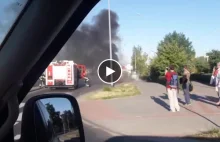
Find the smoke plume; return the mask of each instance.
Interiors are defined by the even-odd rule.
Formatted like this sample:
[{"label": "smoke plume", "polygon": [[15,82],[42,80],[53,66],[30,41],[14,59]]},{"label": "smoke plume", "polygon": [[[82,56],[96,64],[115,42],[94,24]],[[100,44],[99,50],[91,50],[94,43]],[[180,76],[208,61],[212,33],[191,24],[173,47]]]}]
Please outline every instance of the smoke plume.
[{"label": "smoke plume", "polygon": [[[85,64],[88,68],[92,69],[96,69],[100,62],[110,57],[109,44],[108,10],[104,9],[99,12],[98,15],[94,16],[91,23],[82,23],[79,27],[73,34],[55,58],[54,60],[72,60],[79,64]],[[25,5],[28,0],[17,0],[14,2],[8,3],[4,10],[4,15],[3,19],[0,19],[0,44],[16,18]],[[118,35],[119,24],[118,21],[118,16],[115,12],[111,11],[111,26],[112,48],[112,56],[114,60],[119,60],[119,49],[118,45],[120,44],[120,38]],[[120,59],[121,61],[121,56]]]},{"label": "smoke plume", "polygon": [[[110,57],[109,44],[109,38],[108,17],[108,10],[104,9],[97,15],[93,17],[93,19],[92,24],[84,23],[81,25],[79,29],[75,31],[56,57],[55,60],[75,60],[73,61],[79,64],[85,64],[88,68],[93,69],[97,68],[97,67],[101,61]],[[112,51],[112,55],[113,59],[118,60],[118,48],[117,44],[120,43],[120,39],[118,35],[119,24],[118,21],[118,17],[116,13],[111,11],[111,23]]]}]

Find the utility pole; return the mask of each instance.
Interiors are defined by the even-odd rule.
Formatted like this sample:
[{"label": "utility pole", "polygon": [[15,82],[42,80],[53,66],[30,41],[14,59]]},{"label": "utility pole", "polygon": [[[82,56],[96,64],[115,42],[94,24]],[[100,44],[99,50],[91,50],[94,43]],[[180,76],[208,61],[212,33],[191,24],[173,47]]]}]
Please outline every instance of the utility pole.
[{"label": "utility pole", "polygon": [[135,74],[136,72],[136,49],[135,51]]},{"label": "utility pole", "polygon": [[[109,47],[110,55],[110,59],[112,59],[112,46],[111,31],[111,15],[110,4],[110,0],[108,0],[108,16],[109,30]],[[111,74],[111,82],[114,82],[113,81],[113,74]],[[112,70],[112,60],[110,63],[110,67]],[[114,85],[115,84],[111,83],[112,88]]]}]

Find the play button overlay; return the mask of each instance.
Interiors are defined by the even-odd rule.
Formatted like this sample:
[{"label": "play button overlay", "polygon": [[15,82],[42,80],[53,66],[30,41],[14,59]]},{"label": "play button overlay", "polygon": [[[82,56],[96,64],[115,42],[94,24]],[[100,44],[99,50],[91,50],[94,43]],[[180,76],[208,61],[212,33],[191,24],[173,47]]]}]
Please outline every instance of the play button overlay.
[{"label": "play button overlay", "polygon": [[108,67],[106,67],[106,76],[108,76],[115,72],[115,71]]},{"label": "play button overlay", "polygon": [[97,71],[98,76],[101,81],[107,84],[109,84],[116,83],[119,79],[120,81],[120,79],[122,75],[122,69],[121,65],[115,60],[113,59],[107,59],[103,61],[99,64]]}]

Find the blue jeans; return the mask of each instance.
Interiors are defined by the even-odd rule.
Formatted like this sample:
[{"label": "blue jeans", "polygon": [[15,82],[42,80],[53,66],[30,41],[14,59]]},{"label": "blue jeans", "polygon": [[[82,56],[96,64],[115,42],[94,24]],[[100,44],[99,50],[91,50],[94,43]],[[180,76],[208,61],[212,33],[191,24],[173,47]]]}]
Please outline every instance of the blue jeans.
[{"label": "blue jeans", "polygon": [[185,99],[185,103],[188,104],[192,103],[190,101],[190,94],[189,87],[189,83],[184,83],[182,86]]}]

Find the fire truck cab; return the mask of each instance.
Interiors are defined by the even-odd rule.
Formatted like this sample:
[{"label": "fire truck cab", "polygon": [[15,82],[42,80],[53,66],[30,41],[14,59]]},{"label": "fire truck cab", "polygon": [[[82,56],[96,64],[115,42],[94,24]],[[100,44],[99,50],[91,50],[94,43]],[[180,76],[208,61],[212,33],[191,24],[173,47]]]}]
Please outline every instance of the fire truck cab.
[{"label": "fire truck cab", "polygon": [[51,62],[47,68],[45,74],[46,87],[53,89],[60,88],[67,88],[74,89],[78,88],[78,83],[79,81],[77,68],[77,64],[72,61],[66,60],[63,60],[59,61]]}]

